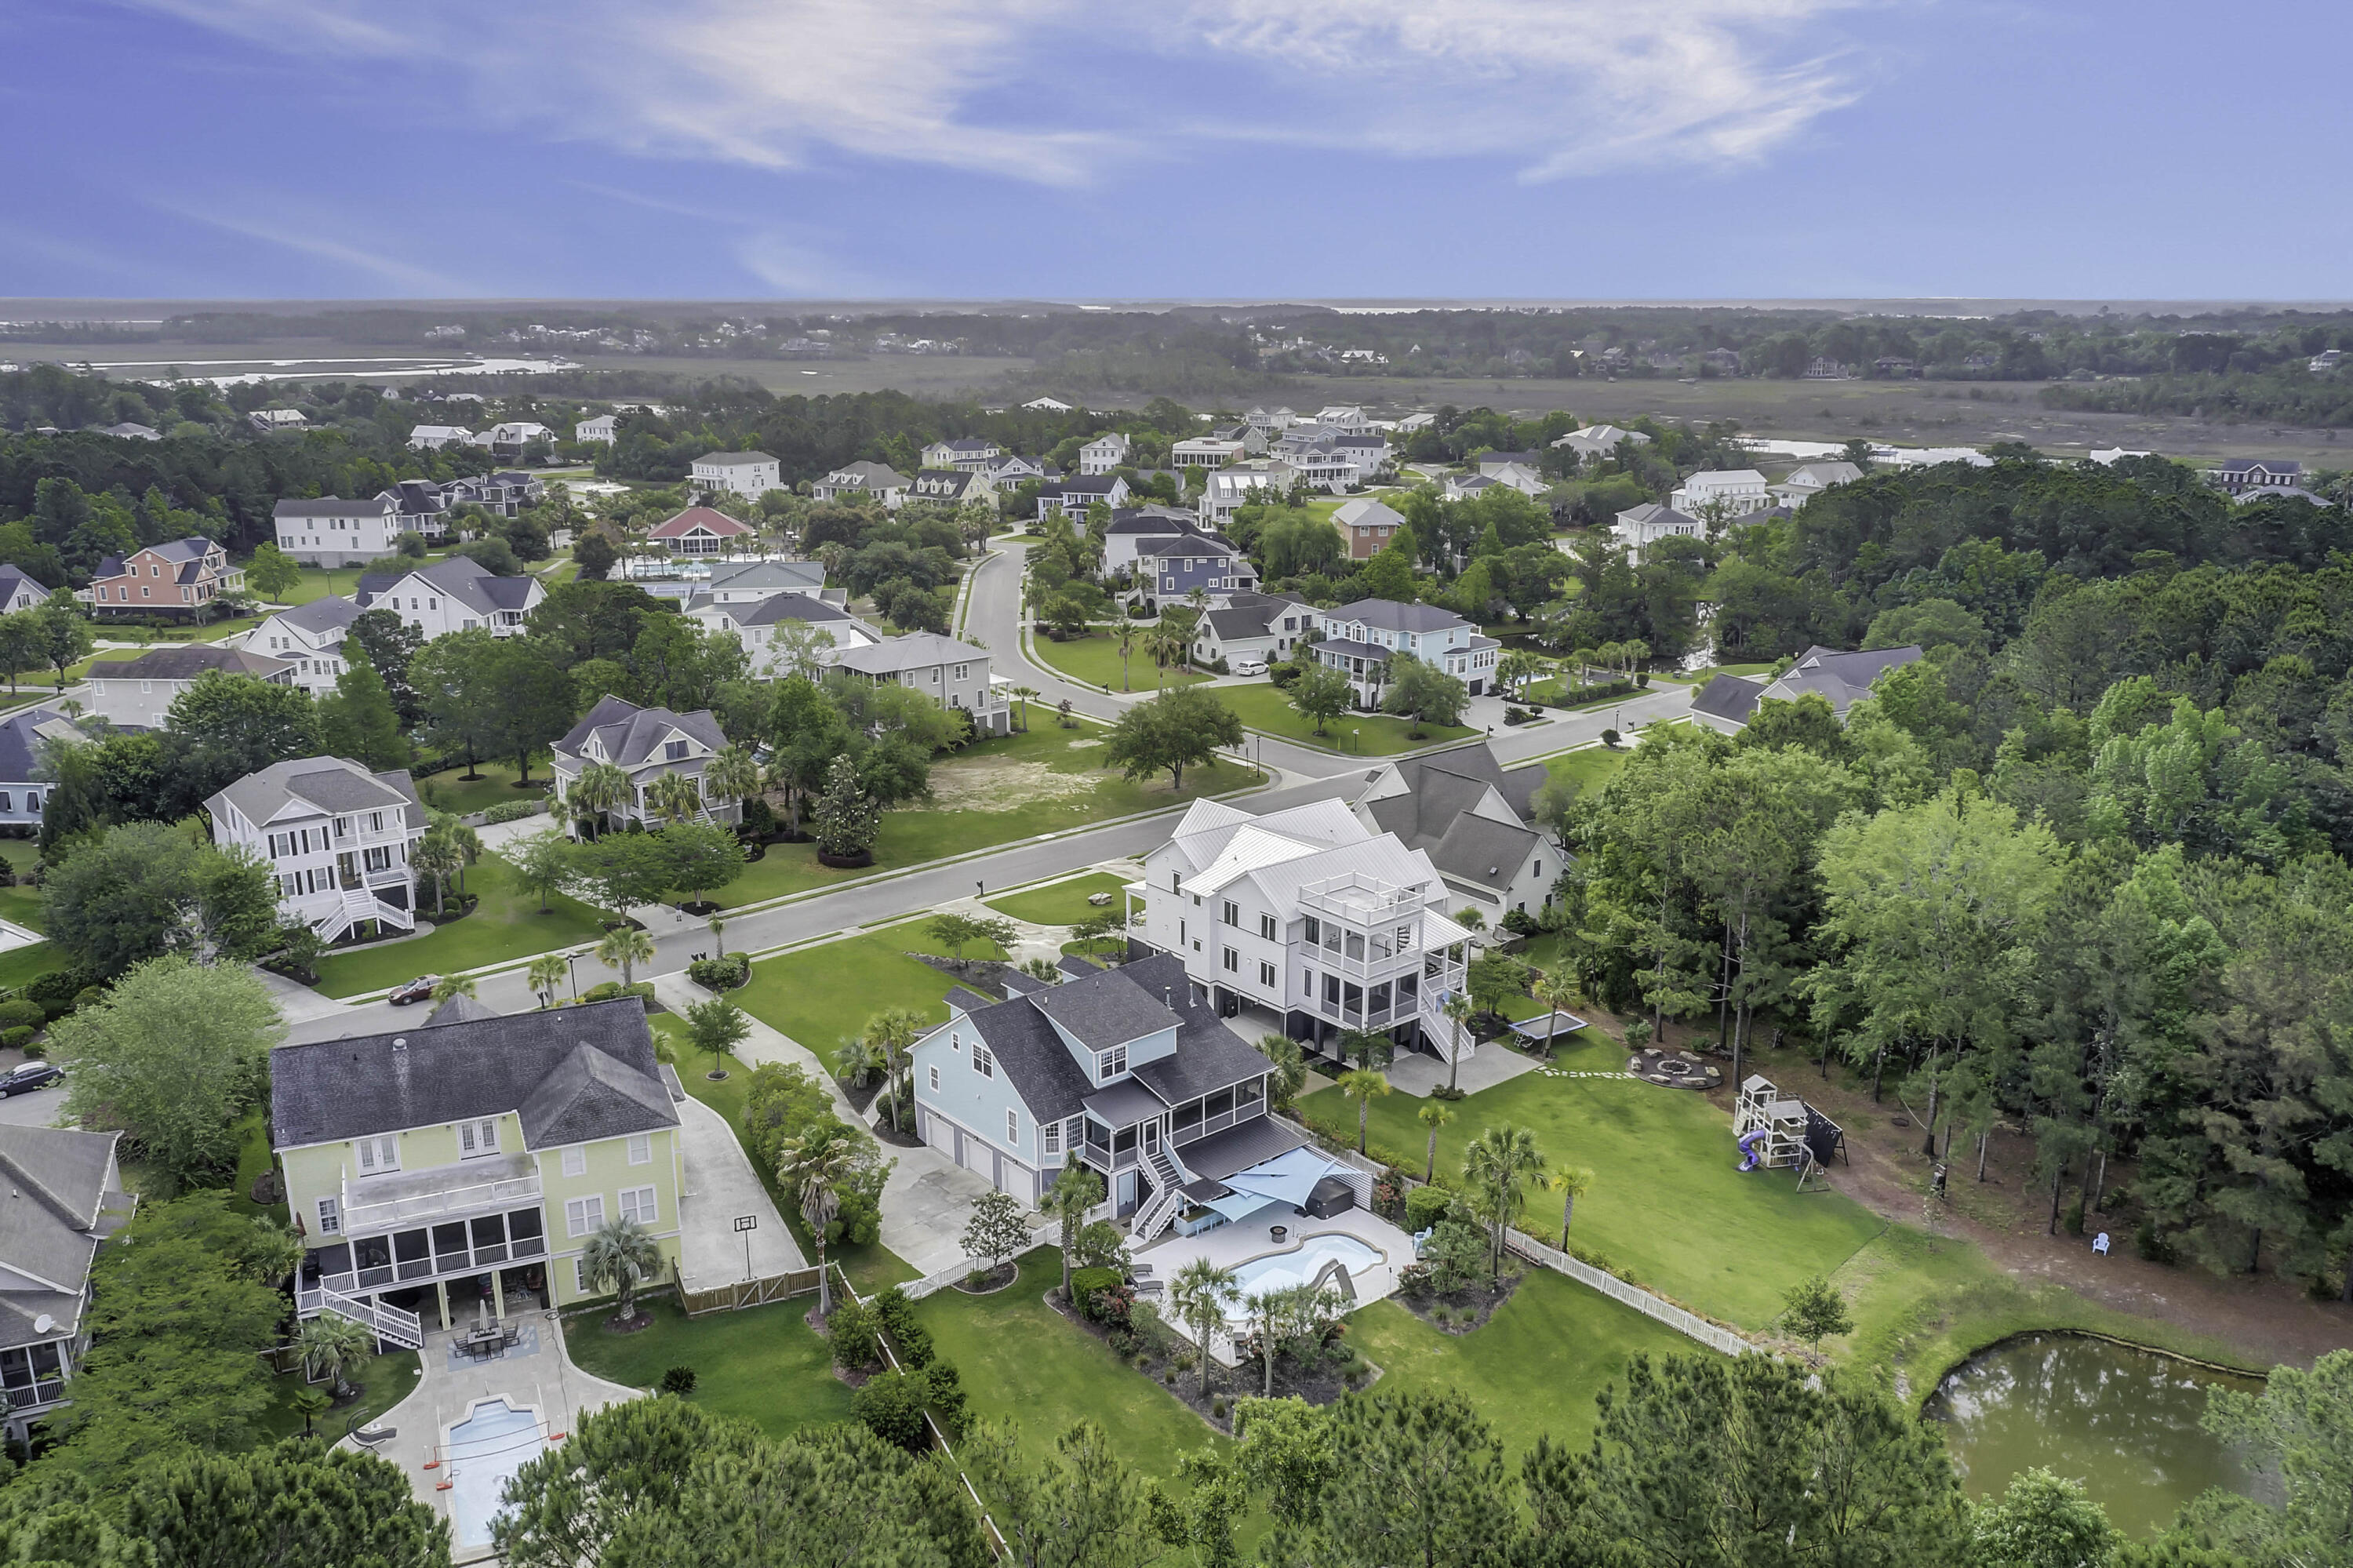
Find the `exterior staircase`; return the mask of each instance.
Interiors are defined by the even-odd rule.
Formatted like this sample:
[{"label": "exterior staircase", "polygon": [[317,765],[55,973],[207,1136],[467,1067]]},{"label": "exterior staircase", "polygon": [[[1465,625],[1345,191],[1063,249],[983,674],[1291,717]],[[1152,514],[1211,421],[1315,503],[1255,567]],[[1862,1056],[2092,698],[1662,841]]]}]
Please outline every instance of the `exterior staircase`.
[{"label": "exterior staircase", "polygon": [[405,1349],[418,1350],[423,1346],[424,1335],[419,1316],[382,1302],[365,1302],[322,1287],[298,1289],[296,1295],[297,1317],[305,1320],[328,1312],[353,1321],[369,1330],[380,1341]]},{"label": "exterior staircase", "polygon": [[[1440,1061],[1451,1065],[1458,1059],[1454,1040],[1457,1026],[1446,1016],[1441,1004],[1441,993],[1426,987],[1419,994],[1418,1015],[1423,1037]],[[1467,1023],[1461,1028],[1460,1058],[1466,1059],[1473,1054],[1476,1043]]]},{"label": "exterior staircase", "polygon": [[1144,1168],[1154,1185],[1153,1193],[1136,1213],[1131,1226],[1131,1240],[1137,1245],[1148,1245],[1165,1232],[1183,1205],[1182,1188],[1188,1178],[1171,1152],[1165,1146],[1152,1150],[1144,1162]]}]

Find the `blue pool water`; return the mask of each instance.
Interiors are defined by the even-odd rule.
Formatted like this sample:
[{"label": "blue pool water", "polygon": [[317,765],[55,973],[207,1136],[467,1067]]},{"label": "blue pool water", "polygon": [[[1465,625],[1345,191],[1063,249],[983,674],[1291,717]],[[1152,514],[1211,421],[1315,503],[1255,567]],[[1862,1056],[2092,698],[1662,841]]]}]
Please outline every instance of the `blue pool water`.
[{"label": "blue pool water", "polygon": [[491,1523],[497,1511],[503,1486],[525,1462],[538,1455],[544,1446],[536,1415],[528,1409],[517,1410],[502,1399],[479,1404],[468,1419],[453,1427],[444,1460],[446,1473],[451,1482],[450,1512],[453,1537],[460,1547],[491,1544]]},{"label": "blue pool water", "polygon": [[1384,1254],[1366,1242],[1340,1233],[1309,1237],[1300,1248],[1249,1260],[1235,1268],[1237,1285],[1244,1298],[1254,1298],[1269,1290],[1283,1288],[1310,1283],[1330,1261],[1337,1259],[1353,1274],[1382,1262]]}]

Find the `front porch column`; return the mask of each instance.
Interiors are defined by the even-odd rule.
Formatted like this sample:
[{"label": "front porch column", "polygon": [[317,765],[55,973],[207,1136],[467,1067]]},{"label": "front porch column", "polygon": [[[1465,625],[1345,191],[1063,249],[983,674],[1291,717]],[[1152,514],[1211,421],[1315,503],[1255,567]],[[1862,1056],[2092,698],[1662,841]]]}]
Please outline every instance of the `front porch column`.
[{"label": "front porch column", "polygon": [[435,1282],[440,1329],[445,1332],[451,1329],[451,1322],[446,1278]]},{"label": "front porch column", "polygon": [[489,1276],[496,1320],[502,1326],[505,1320],[504,1294],[501,1270],[494,1266]]}]

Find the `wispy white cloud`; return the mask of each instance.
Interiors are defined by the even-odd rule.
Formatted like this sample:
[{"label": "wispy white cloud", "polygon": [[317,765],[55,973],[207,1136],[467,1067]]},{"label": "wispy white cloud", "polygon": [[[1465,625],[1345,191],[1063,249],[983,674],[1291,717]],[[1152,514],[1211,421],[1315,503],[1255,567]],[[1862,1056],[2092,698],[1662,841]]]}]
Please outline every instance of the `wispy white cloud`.
[{"label": "wispy white cloud", "polygon": [[[216,194],[201,203],[171,196],[150,197],[148,206],[172,216],[307,256],[337,269],[337,274],[320,281],[332,289],[347,288],[353,280],[364,280],[396,294],[467,298],[485,291],[439,270],[407,261],[381,244],[385,231],[379,224],[354,224],[345,217],[320,211],[292,211],[276,197],[223,198]],[[349,243],[335,236],[348,232],[361,238]]]},{"label": "wispy white cloud", "polygon": [[1166,156],[1185,141],[1367,148],[1399,157],[1504,156],[1534,181],[1646,161],[1738,164],[1766,156],[1855,94],[1853,66],[1825,29],[1856,0],[686,0],[658,7],[617,0],[514,0],[498,8],[424,0],[125,0],[276,48],[364,60],[406,60],[467,85],[480,111],[536,123],[552,135],[640,153],[776,168],[807,165],[826,151],[1070,186]]}]

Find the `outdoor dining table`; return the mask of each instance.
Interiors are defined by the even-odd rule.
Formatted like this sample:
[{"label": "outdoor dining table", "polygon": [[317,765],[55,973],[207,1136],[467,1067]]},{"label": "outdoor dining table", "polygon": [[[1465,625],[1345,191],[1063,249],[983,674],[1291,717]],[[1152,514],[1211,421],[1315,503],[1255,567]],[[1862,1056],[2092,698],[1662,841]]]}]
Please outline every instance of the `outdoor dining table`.
[{"label": "outdoor dining table", "polygon": [[497,1325],[490,1325],[469,1333],[460,1342],[460,1347],[468,1355],[479,1359],[500,1347],[502,1341],[502,1331]]}]

